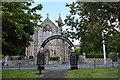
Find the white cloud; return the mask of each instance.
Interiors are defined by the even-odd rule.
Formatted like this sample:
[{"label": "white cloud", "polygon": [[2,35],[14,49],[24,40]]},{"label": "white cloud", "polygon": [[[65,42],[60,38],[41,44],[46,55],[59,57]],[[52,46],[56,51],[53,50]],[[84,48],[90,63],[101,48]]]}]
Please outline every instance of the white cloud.
[{"label": "white cloud", "polygon": [[79,45],[80,43],[79,42],[81,41],[73,39],[74,41],[73,43],[71,38],[68,39],[75,45]]}]

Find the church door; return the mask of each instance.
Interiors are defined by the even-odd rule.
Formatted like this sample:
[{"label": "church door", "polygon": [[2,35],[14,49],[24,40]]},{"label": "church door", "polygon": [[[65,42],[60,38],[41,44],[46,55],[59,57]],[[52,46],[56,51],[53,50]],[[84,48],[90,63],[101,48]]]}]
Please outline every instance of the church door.
[{"label": "church door", "polygon": [[48,58],[50,58],[50,51],[48,50],[46,50],[45,53]]},{"label": "church door", "polygon": [[46,57],[46,64],[49,64],[50,52],[51,51],[47,50],[45,51]]}]

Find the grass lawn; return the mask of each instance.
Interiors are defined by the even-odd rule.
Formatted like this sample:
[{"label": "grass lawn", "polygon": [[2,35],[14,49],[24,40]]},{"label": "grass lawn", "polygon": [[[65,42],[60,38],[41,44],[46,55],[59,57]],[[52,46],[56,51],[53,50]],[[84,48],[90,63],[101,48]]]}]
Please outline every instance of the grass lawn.
[{"label": "grass lawn", "polygon": [[96,68],[82,69],[72,70],[68,71],[67,77],[70,78],[118,78],[118,77],[120,74],[118,72],[118,68],[114,68],[110,67],[108,68]]},{"label": "grass lawn", "polygon": [[[40,76],[38,73],[40,72],[37,70],[2,70],[2,78],[39,78]],[[42,70],[42,73],[46,72]]]}]

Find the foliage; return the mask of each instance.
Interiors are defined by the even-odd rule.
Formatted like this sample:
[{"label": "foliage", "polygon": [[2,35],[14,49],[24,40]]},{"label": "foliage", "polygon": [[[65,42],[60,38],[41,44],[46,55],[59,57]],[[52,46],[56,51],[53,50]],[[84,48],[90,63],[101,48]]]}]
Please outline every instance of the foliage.
[{"label": "foliage", "polygon": [[51,59],[49,60],[59,60],[60,56],[53,56],[49,58]]},{"label": "foliage", "polygon": [[118,54],[114,52],[112,52],[109,54],[109,58],[113,59],[116,58],[117,59],[118,58]]},{"label": "foliage", "polygon": [[120,36],[115,34],[114,32],[112,36],[108,35],[110,36],[107,36],[106,41],[106,48],[108,53],[112,52],[119,53],[120,53],[120,47],[119,49],[120,43]]},{"label": "foliage", "polygon": [[[104,55],[99,53],[98,54],[94,53],[90,53],[88,54],[87,52],[86,57],[87,58],[104,58]],[[106,54],[106,57],[108,57],[108,54]]]},{"label": "foliage", "polygon": [[[74,2],[70,4],[65,4],[67,5],[65,6],[70,8],[70,15],[66,16],[65,23],[68,26],[70,26],[70,29],[67,30],[68,33],[70,38],[74,38],[80,40],[81,44],[80,42],[81,52],[84,53],[98,53],[102,52],[102,40],[105,39],[108,52],[109,53],[111,51],[118,52],[120,53],[119,49],[118,49],[120,45],[120,40],[119,35],[117,35],[115,31],[112,30],[107,28],[108,24],[108,20],[112,20],[113,23],[118,17],[117,13],[119,13],[109,6],[118,7],[119,3],[108,3],[100,2],[102,3],[96,2]],[[105,31],[106,32],[103,38],[102,35],[103,31]]]},{"label": "foliage", "polygon": [[36,13],[37,10],[41,10],[43,5],[39,4],[35,7],[31,8],[30,7],[32,4],[32,2],[19,2],[21,3],[13,2],[3,2],[2,5],[2,13],[1,11],[2,15],[2,40],[3,48],[2,46],[3,50],[3,55],[11,55],[24,54],[25,50],[25,47],[29,46],[29,45],[32,40],[32,38],[31,38],[34,33],[34,31],[35,27],[39,26],[39,27],[41,26],[36,23],[33,21],[39,20],[41,19],[41,15]]},{"label": "foliage", "polygon": [[0,59],[2,59],[6,56],[0,55]]},{"label": "foliage", "polygon": [[108,67],[106,68],[96,68],[82,69],[72,70],[68,71],[67,79],[68,78],[83,78],[83,79],[84,80],[84,78],[88,78],[88,79],[93,78],[97,78],[94,80],[98,80],[98,78],[102,78],[101,79],[105,78],[105,79],[106,80],[106,78],[117,78],[115,79],[117,80],[117,79],[119,75],[118,70],[120,68],[116,68]]},{"label": "foliage", "polygon": [[84,53],[81,53],[81,48],[77,48],[75,51],[78,55],[82,55]]}]

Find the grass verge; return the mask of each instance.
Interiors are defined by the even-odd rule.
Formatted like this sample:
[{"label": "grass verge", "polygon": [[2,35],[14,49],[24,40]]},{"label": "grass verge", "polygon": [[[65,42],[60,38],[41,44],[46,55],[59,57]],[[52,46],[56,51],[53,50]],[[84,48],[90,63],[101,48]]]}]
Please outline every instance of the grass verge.
[{"label": "grass verge", "polygon": [[[2,76],[3,80],[5,78],[39,78],[40,76],[38,73],[40,72],[37,70],[2,70]],[[43,73],[46,71],[42,70],[42,74]]]},{"label": "grass verge", "polygon": [[96,68],[82,69],[72,70],[68,71],[67,78],[118,78],[119,74],[118,69],[120,68],[108,67],[110,68],[106,67],[108,68]]}]

